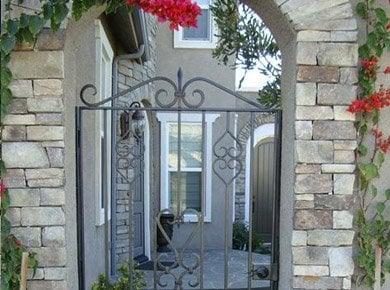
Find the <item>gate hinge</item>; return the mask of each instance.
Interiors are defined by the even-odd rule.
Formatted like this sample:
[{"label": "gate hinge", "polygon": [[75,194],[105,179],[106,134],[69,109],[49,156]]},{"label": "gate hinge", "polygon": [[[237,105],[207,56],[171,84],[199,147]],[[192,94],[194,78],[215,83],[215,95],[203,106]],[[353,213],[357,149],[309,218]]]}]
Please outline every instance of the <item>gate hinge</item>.
[{"label": "gate hinge", "polygon": [[278,271],[279,271],[278,267],[278,263],[274,263],[266,265],[262,264],[253,264],[252,269],[252,276],[254,280],[261,280],[278,281]]}]

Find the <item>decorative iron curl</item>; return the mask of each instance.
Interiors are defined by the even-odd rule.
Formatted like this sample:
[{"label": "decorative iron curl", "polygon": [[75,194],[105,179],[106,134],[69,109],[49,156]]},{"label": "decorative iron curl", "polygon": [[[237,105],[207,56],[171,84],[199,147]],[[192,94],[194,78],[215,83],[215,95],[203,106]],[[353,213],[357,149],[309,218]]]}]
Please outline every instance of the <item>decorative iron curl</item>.
[{"label": "decorative iron curl", "polygon": [[191,94],[194,98],[198,95],[200,99],[198,103],[194,104],[193,104],[188,101],[187,102],[186,94],[183,93],[182,97],[182,101],[188,108],[195,109],[200,108],[203,104],[205,100],[205,96],[204,92],[200,89],[194,89]]},{"label": "decorative iron curl", "polygon": [[157,104],[158,105],[162,108],[170,108],[174,106],[178,101],[178,98],[175,92],[173,100],[170,102],[165,104],[160,100],[160,96],[163,95],[168,96],[168,91],[165,89],[160,89],[156,91],[155,96],[155,100]]},{"label": "decorative iron curl", "polygon": [[[218,139],[213,146],[213,151],[215,158],[213,162],[213,171],[217,176],[226,186],[231,184],[239,175],[243,169],[243,165],[241,160],[241,156],[243,153],[243,147],[240,141],[227,129]],[[236,168],[235,174],[230,179],[226,179],[219,171],[232,170]],[[231,144],[236,144],[229,147],[223,144]],[[224,138],[227,141],[223,142]]]},{"label": "decorative iron curl", "polygon": [[[186,96],[187,96],[186,92],[193,83],[200,82],[206,83],[256,108],[263,111],[274,110],[274,106],[265,107],[256,102],[249,99],[209,79],[202,77],[195,77],[190,79],[182,86],[183,73],[179,68],[177,83],[166,77],[156,77],[143,81],[132,87],[110,97],[98,102],[90,102],[86,100],[88,96],[97,96],[97,90],[95,86],[91,84],[88,84],[83,87],[80,92],[80,99],[85,106],[95,108],[127,95],[148,84],[160,81],[164,82],[171,86],[173,90],[173,100],[165,104],[161,99],[162,95],[168,96],[168,92],[167,89],[158,89],[154,97],[157,104],[162,108],[171,108],[176,105],[181,108],[182,104],[189,109],[196,109],[201,107],[205,101],[205,93],[199,89],[195,89],[187,95],[194,97],[194,98],[198,96],[201,99],[196,103],[191,102]],[[92,92],[88,94],[88,91],[92,89]]]},{"label": "decorative iron curl", "polygon": [[96,96],[97,92],[97,91],[96,87],[92,84],[88,84],[84,86],[83,87],[80,92],[80,98],[84,105],[88,107],[99,107],[103,105],[119,98],[135,91],[140,88],[152,83],[159,81],[161,81],[167,83],[172,86],[174,91],[178,91],[178,89],[176,83],[170,79],[166,77],[162,77],[158,77],[150,78],[150,79],[143,81],[132,87],[103,100],[95,103],[86,101],[86,91],[90,89],[94,90],[93,91],[92,96]]},{"label": "decorative iron curl", "polygon": [[[163,271],[157,274],[157,284],[162,287],[166,287],[168,283],[164,283],[161,278],[165,276],[170,276],[174,279],[175,289],[179,290],[183,289],[183,279],[187,276],[191,276],[187,284],[193,288],[199,286],[200,282],[200,275],[199,271],[201,262],[201,257],[195,253],[191,253],[189,254],[195,258],[195,262],[192,266],[185,263],[185,252],[195,235],[198,231],[203,220],[203,215],[196,210],[188,208],[181,212],[179,216],[175,217],[175,223],[183,221],[186,214],[197,215],[197,222],[181,246],[175,248],[175,246],[164,229],[160,221],[163,214],[172,214],[171,209],[166,209],[162,210],[154,217],[158,228],[168,243],[174,255],[174,262],[172,265],[168,266],[163,265],[162,258],[167,256],[166,252],[157,256],[157,268]],[[179,267],[182,269],[179,273]],[[178,273],[175,273],[175,268]]]},{"label": "decorative iron curl", "polygon": [[87,93],[88,90],[92,89],[91,97],[92,96],[96,96],[97,94],[97,87],[92,84],[88,84],[84,86],[83,86],[80,92],[80,98],[83,103],[87,106],[90,107],[96,107],[98,106],[97,103],[91,103],[87,101],[86,101],[85,97]]}]

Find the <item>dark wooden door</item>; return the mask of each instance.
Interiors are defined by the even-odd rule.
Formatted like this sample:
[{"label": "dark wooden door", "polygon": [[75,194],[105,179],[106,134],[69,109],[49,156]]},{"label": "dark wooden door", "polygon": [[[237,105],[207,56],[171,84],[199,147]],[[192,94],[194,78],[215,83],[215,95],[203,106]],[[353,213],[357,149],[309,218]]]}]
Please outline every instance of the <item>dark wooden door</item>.
[{"label": "dark wooden door", "polygon": [[274,138],[269,138],[258,143],[255,147],[254,152],[254,171],[255,181],[253,199],[253,230],[261,237],[264,242],[271,242],[272,238],[273,214],[274,179]]}]

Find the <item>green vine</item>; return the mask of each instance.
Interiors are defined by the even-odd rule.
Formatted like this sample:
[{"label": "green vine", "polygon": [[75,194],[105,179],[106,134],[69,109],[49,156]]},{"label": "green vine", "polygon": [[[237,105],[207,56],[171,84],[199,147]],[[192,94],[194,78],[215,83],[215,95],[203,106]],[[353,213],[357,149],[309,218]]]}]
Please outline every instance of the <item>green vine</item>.
[{"label": "green vine", "polygon": [[[376,269],[377,259],[381,259],[381,283],[384,283],[385,272],[390,272],[390,262],[388,258],[390,247],[390,221],[385,218],[385,212],[390,196],[390,188],[381,193],[375,185],[381,177],[380,173],[390,146],[390,138],[385,139],[379,127],[381,109],[390,105],[390,90],[382,87],[376,92],[377,80],[377,74],[379,70],[378,62],[385,49],[390,50],[389,18],[382,8],[377,7],[375,0],[360,1],[356,7],[357,14],[366,21],[369,32],[365,43],[359,49],[359,56],[362,62],[362,66],[359,71],[359,83],[361,92],[358,100],[351,104],[349,111],[358,115],[357,127],[359,134],[359,143],[357,151],[358,157],[358,172],[360,188],[359,195],[359,208],[355,219],[357,231],[358,252],[357,261],[360,271],[357,277],[358,284],[363,283],[372,288],[376,282]],[[381,257],[376,256],[376,252],[379,248],[382,253]]]},{"label": "green vine", "polygon": [[[1,289],[6,289],[15,290],[19,289],[21,267],[22,255],[23,253],[28,251],[14,235],[10,234],[11,226],[10,222],[5,216],[10,203],[8,191],[4,186],[3,183],[0,183],[1,201],[0,211],[1,219]],[[29,253],[29,257],[28,266],[33,269],[33,273],[34,275],[38,265],[38,262],[35,257],[35,253]]]},{"label": "green vine", "polygon": [[[50,25],[51,30],[55,31],[59,29],[69,13],[70,0],[40,0],[41,6],[39,11],[31,11],[32,14],[21,13],[18,17],[11,18],[11,13],[16,6],[9,0],[6,4],[6,9],[5,18],[2,22],[2,29],[0,37],[0,60],[1,64],[0,71],[1,78],[0,93],[0,120],[1,124],[12,102],[13,97],[10,87],[13,77],[12,73],[8,66],[10,61],[10,55],[12,51],[18,43],[25,43],[34,44],[39,34],[45,26]],[[3,182],[6,173],[4,161],[0,159],[0,182],[1,204],[0,212],[1,220],[1,289],[19,289],[22,253],[29,251],[15,236],[10,233],[11,227],[10,221],[7,219],[6,214],[9,207],[9,198],[8,191]],[[72,13],[75,19],[79,19],[88,9],[95,5],[106,5],[106,13],[114,12],[118,8],[126,3],[121,0],[103,0],[99,1],[93,0],[73,0]],[[32,268],[34,273],[38,265],[38,262],[35,257],[35,253],[29,253],[29,267]],[[24,0],[19,0],[18,5],[23,6]]]},{"label": "green vine", "polygon": [[[357,153],[359,157],[358,169],[360,186],[359,199],[359,209],[356,216],[358,251],[357,263],[361,271],[358,280],[371,287],[375,284],[375,249],[379,247],[382,251],[382,283],[386,272],[390,272],[390,263],[387,259],[390,248],[390,223],[384,215],[390,196],[390,188],[381,194],[375,184],[380,177],[380,172],[385,160],[386,143],[379,133],[380,108],[375,108],[369,112],[356,110],[359,116],[357,124],[360,137]],[[279,50],[272,36],[266,33],[262,24],[247,10],[240,14],[234,0],[216,0],[212,8],[220,31],[220,41],[213,55],[225,64],[232,55],[240,61],[234,64],[249,69],[254,68],[254,61],[262,57],[280,58]],[[10,18],[14,3],[8,0],[0,38],[0,73],[1,77],[0,96],[0,122],[2,122],[12,101],[12,93],[9,87],[13,78],[9,65],[11,52],[18,43],[34,43],[45,26],[49,24],[53,31],[58,30],[69,13],[70,0],[40,0],[41,8],[33,14],[22,13],[18,17]],[[365,20],[370,28],[366,43],[359,48],[360,58],[366,62],[373,62],[375,66],[366,65],[359,70],[359,83],[361,90],[359,101],[368,103],[381,93],[388,94],[388,90],[375,91],[378,70],[377,61],[390,46],[389,19],[384,10],[376,6],[376,0],[366,0],[358,3],[356,8],[357,14]],[[10,221],[5,217],[9,204],[8,191],[1,187],[1,213],[2,286],[6,289],[17,289],[19,284],[21,252],[28,250],[10,233]],[[259,98],[266,104],[274,103],[276,98],[280,98],[280,67],[273,65],[273,61],[270,60],[262,66],[261,73],[265,73],[275,78],[260,93]],[[74,0],[72,7],[72,14],[77,20],[93,5],[106,5],[106,13],[113,12],[125,2],[118,0]],[[37,262],[32,252],[29,260],[31,268],[36,269]],[[4,163],[0,159],[0,176],[4,178],[5,170]],[[369,146],[372,139],[376,146]],[[24,0],[19,0],[18,4],[23,5]]]}]

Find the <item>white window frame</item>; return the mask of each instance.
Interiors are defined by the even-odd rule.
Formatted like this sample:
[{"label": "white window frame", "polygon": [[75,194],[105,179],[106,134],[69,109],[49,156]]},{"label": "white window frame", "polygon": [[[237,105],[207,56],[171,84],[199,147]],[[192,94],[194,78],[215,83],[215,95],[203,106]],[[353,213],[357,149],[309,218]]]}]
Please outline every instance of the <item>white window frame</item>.
[{"label": "white window frame", "polygon": [[[111,111],[106,112],[107,119],[106,130],[104,127],[104,111],[100,110],[97,110],[95,116],[95,226],[102,226],[105,222],[105,209],[102,205],[103,194],[105,194],[102,189],[103,179],[103,158],[105,158],[106,165],[105,167],[107,180],[105,182],[105,188],[108,193],[108,198],[107,202],[108,206],[108,218],[111,218],[111,140],[112,133],[111,122]],[[96,55],[95,68],[96,84],[98,101],[100,101],[111,96],[112,92],[112,65],[114,57],[114,53],[100,20],[95,20],[95,43]],[[102,139],[105,140],[106,156],[103,156],[102,147]],[[104,105],[107,106],[111,106],[110,102]]]},{"label": "white window frame", "polygon": [[[169,168],[169,125],[173,123],[177,123],[178,117],[177,113],[157,113],[157,118],[161,124],[161,171],[160,190],[161,194],[160,201],[160,206],[161,210],[170,209],[169,183],[169,172],[171,171]],[[212,138],[213,124],[220,114],[205,114],[206,140],[206,149],[205,156],[201,159],[205,162],[206,174],[204,175],[206,179],[205,184],[205,206],[204,213],[205,211],[204,222],[211,222],[212,218],[211,214],[212,202],[212,144]],[[202,114],[198,113],[181,113],[181,124],[202,124]],[[197,216],[193,214],[186,214],[184,218],[184,222],[197,222]],[[200,171],[197,167],[195,171]],[[187,170],[191,170],[191,168],[187,168]],[[194,172],[195,170],[190,171]]]},{"label": "white window frame", "polygon": [[[187,40],[183,39],[183,28],[179,26],[179,29],[174,31],[174,48],[184,48],[207,49],[212,49],[216,48],[217,44],[217,27],[210,9],[210,5],[199,5],[201,9],[206,9],[210,10],[210,40]],[[212,0],[209,1],[212,2]]]}]

